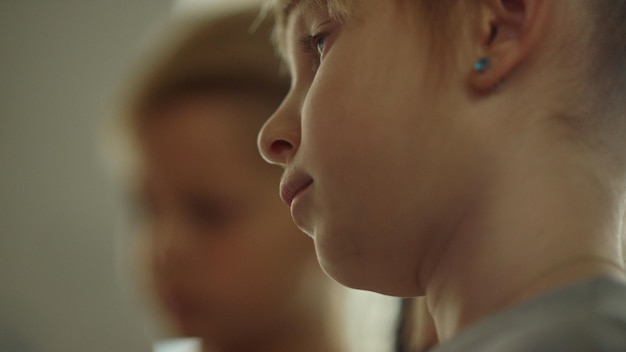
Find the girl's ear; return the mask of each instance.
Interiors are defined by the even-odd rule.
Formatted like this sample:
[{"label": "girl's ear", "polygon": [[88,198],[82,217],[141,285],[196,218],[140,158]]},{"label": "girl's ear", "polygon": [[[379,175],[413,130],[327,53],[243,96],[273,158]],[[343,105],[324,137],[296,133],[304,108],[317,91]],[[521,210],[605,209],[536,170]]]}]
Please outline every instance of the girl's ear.
[{"label": "girl's ear", "polygon": [[545,34],[548,27],[549,18],[554,5],[555,0],[480,0],[480,11],[478,32],[476,61],[472,65],[472,71],[469,78],[470,86],[476,90],[483,91],[495,87],[514,71],[519,66],[525,62]]}]

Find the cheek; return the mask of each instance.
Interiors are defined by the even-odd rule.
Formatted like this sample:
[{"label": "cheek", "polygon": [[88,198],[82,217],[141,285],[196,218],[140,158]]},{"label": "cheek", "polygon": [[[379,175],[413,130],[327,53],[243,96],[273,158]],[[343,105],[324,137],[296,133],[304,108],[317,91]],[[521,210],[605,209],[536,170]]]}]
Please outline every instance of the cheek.
[{"label": "cheek", "polygon": [[379,45],[384,45],[384,39],[373,33],[371,39],[362,44],[355,45],[337,42],[322,65],[304,101],[302,113],[302,148],[306,148],[326,154],[332,153],[338,158],[344,160],[366,153],[373,153],[394,148],[404,150],[407,146],[400,144],[408,139],[412,140],[417,139],[416,130],[420,125],[419,116],[432,100],[424,77],[427,70],[423,54],[415,50],[416,46],[405,40],[387,49],[395,55],[386,55]]}]

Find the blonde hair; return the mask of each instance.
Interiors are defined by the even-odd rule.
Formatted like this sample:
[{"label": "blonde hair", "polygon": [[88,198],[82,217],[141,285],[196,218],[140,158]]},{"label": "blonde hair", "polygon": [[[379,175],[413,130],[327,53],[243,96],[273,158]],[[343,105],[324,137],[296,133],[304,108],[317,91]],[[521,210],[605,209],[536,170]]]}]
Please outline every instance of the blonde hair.
[{"label": "blonde hair", "polygon": [[260,8],[254,7],[211,17],[207,16],[172,24],[168,29],[169,38],[162,40],[160,45],[147,55],[148,59],[127,92],[121,117],[127,128],[134,130],[138,128],[137,124],[147,116],[146,112],[159,106],[174,98],[191,94],[208,93],[218,91],[265,99],[277,106],[287,92],[289,84],[288,78],[280,73],[280,61],[270,43],[270,39],[273,23],[268,19],[258,23]]},{"label": "blonde hair", "polygon": [[[177,98],[204,93],[224,93],[251,98],[277,107],[288,92],[290,78],[280,74],[281,62],[269,40],[274,24],[271,17],[259,22],[260,7],[249,7],[219,14],[196,14],[192,17],[180,18],[164,27],[156,43],[148,48],[137,65],[137,69],[124,86],[120,96],[110,114],[114,117],[106,120],[102,136],[103,153],[110,170],[118,178],[125,179],[131,176],[137,164],[139,135],[143,126],[151,121],[151,112]],[[259,126],[266,117],[261,114],[251,117],[250,126]]]}]

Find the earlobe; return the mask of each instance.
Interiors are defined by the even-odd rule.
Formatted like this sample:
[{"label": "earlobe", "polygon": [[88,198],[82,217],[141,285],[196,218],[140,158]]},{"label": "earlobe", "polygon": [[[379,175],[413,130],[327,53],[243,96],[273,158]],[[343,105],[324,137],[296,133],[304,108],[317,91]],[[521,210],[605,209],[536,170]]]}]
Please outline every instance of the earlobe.
[{"label": "earlobe", "polygon": [[472,67],[469,77],[470,86],[475,90],[480,91],[490,90],[509,77],[516,69],[526,61],[541,38],[541,34],[545,32],[546,21],[549,3],[554,0],[481,0],[482,5],[479,27],[479,35],[475,46],[477,50],[476,61],[467,65]]},{"label": "earlobe", "polygon": [[485,72],[489,69],[491,65],[491,61],[489,57],[484,57],[477,61],[474,66],[474,71],[481,73]]}]

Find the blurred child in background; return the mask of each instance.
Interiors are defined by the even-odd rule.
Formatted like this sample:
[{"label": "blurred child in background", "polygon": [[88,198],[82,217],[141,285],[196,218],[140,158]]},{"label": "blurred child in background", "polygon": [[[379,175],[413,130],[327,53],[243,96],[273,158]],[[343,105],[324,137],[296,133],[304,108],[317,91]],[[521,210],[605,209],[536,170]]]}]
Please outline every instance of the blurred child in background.
[{"label": "blurred child in background", "polygon": [[277,106],[288,90],[288,78],[279,76],[279,63],[269,43],[270,24],[266,23],[251,31],[259,10],[254,8],[209,18],[199,18],[173,30],[173,39],[148,61],[130,94],[122,120],[122,130],[133,154],[131,174],[141,219],[139,254],[157,305],[179,335],[201,338],[203,352],[269,351],[328,352],[346,351],[339,305],[342,290],[319,269],[312,244],[294,225],[276,190],[282,170],[264,163],[256,148],[256,135],[265,120]]}]

